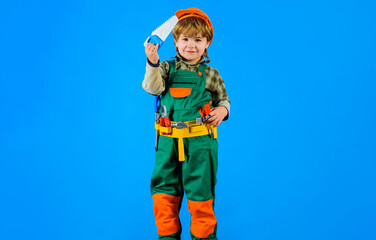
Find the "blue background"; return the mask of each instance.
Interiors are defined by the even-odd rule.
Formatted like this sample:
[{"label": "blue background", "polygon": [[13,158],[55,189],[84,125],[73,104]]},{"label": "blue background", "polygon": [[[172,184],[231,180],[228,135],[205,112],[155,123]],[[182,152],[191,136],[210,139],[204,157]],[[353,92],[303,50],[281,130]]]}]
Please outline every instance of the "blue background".
[{"label": "blue background", "polygon": [[[214,40],[209,49],[212,66],[218,69],[224,79],[232,104],[230,120],[222,123],[219,129],[220,160],[218,178],[216,208],[219,238],[223,240],[242,239],[272,240],[331,239],[376,239],[376,195],[375,186],[376,134],[375,123],[376,35],[375,2],[370,0],[348,1],[321,0],[313,1],[113,1],[14,1],[0,4],[0,239],[81,240],[92,239],[157,239],[149,187],[154,161],[153,97],[141,88],[146,63],[143,43],[149,34],[178,10],[194,6],[204,10],[211,18],[214,28]],[[159,52],[162,60],[175,55],[172,39],[171,35]],[[184,240],[189,239],[189,216],[185,201],[181,213]]]}]

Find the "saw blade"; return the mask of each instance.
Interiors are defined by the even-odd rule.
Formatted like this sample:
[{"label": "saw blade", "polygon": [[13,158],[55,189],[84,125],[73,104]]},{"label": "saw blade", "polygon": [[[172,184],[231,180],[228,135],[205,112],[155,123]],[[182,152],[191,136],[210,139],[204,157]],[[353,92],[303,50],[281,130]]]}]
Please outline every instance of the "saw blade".
[{"label": "saw blade", "polygon": [[[155,35],[159,37],[162,41],[165,41],[168,36],[178,22],[179,20],[176,15],[174,15],[166,21],[151,33],[151,35]],[[143,44],[146,45],[147,41]]]}]

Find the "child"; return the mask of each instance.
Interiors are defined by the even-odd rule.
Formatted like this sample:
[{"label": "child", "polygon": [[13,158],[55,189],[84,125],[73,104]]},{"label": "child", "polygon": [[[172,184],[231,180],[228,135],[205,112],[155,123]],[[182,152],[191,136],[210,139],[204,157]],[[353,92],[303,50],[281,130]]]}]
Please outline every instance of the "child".
[{"label": "child", "polygon": [[159,63],[159,57],[157,53],[158,45],[148,43],[145,48],[145,52],[148,58],[145,77],[142,86],[149,93],[157,96],[161,94],[161,101],[162,109],[160,121],[155,125],[160,134],[157,140],[158,145],[155,166],[151,179],[151,191],[154,204],[155,221],[160,239],[167,240],[180,239],[181,229],[179,214],[182,199],[185,190],[188,201],[188,207],[191,214],[191,239],[217,239],[216,234],[217,221],[213,209],[215,196],[214,192],[218,160],[218,147],[216,137],[216,127],[229,116],[230,104],[223,81],[217,70],[207,65],[208,54],[207,49],[213,40],[213,27],[207,15],[197,8],[189,8],[175,12],[179,20],[173,31],[173,36],[177,53],[174,60],[166,61]]}]

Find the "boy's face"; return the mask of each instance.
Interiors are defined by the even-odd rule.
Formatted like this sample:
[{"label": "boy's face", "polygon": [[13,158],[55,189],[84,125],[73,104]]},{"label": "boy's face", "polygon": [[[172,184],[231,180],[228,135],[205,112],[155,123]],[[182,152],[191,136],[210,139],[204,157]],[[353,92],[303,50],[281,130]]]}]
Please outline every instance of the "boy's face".
[{"label": "boy's face", "polygon": [[208,40],[200,34],[199,34],[195,37],[190,37],[183,35],[185,34],[180,34],[179,38],[178,39],[175,43],[176,47],[177,47],[180,54],[185,60],[185,61],[189,63],[194,64],[198,63],[201,58],[203,54],[210,44],[211,43],[206,41]]}]

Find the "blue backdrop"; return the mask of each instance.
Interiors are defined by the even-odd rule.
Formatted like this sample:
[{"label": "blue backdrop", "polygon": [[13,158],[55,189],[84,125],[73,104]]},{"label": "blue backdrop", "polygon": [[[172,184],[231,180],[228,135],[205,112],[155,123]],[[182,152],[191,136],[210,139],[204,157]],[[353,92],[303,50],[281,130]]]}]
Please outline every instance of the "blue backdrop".
[{"label": "blue backdrop", "polygon": [[[224,79],[232,104],[230,119],[219,127],[219,165],[216,208],[220,240],[246,239],[269,240],[313,240],[376,239],[375,145],[376,33],[375,2],[370,0],[264,1],[112,1],[21,1],[15,0],[0,4],[0,240],[51,240],[156,239],[156,235],[149,185],[154,159],[153,97],[141,88],[146,63],[143,43],[150,33],[179,9],[197,7],[205,11],[211,19],[214,27],[214,40],[209,49],[212,66],[218,69]],[[181,213],[184,240],[189,239],[189,216],[185,201]],[[175,54],[171,35],[159,52],[162,60]]]}]

